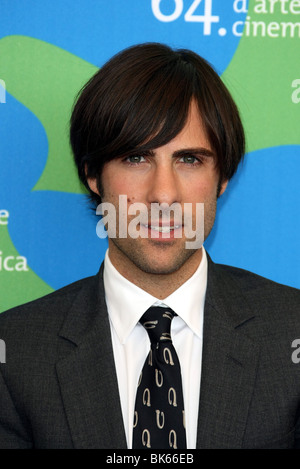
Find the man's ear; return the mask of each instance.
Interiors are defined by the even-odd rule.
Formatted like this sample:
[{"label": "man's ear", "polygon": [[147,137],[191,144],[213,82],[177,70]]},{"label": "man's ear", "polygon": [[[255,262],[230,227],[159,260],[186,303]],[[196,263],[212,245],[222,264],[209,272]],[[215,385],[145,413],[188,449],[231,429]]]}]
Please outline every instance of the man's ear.
[{"label": "man's ear", "polygon": [[100,196],[99,191],[97,185],[97,179],[95,178],[87,178],[87,182],[90,189],[90,190]]},{"label": "man's ear", "polygon": [[221,183],[220,184],[219,189],[220,187],[218,197],[220,197],[225,191],[227,187],[229,181],[227,180],[229,179],[225,180]]},{"label": "man's ear", "polygon": [[87,180],[88,185],[91,191],[95,193],[100,196],[98,188],[97,180],[96,178],[92,178],[87,176],[88,174],[87,164],[85,164],[85,173]]}]

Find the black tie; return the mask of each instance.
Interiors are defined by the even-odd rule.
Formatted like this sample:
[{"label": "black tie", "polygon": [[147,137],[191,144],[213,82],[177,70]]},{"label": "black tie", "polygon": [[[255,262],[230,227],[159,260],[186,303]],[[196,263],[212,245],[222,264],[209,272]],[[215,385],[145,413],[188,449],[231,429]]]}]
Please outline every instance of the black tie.
[{"label": "black tie", "polygon": [[156,449],[186,449],[186,438],[184,408],[180,367],[179,360],[172,342],[170,332],[172,319],[176,315],[170,308],[160,307],[150,307],[142,317],[140,321],[147,331],[151,342],[151,348],[142,370],[137,389],[133,429],[133,449],[151,448]]}]

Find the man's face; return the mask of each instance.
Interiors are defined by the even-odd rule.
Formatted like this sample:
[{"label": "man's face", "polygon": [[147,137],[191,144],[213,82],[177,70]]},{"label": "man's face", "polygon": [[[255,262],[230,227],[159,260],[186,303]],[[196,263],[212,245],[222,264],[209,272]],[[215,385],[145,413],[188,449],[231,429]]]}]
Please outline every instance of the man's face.
[{"label": "man's face", "polygon": [[[136,267],[145,273],[156,274],[169,274],[177,271],[190,262],[191,257],[200,262],[202,253],[201,248],[195,249],[187,249],[184,227],[180,226],[181,237],[176,237],[174,227],[184,223],[184,219],[174,220],[171,213],[171,229],[161,226],[161,219],[151,224],[151,207],[154,203],[167,206],[174,204],[179,204],[184,216],[184,204],[192,204],[192,226],[196,228],[196,203],[204,203],[204,239],[208,236],[215,218],[219,176],[215,166],[215,158],[196,105],[193,101],[190,107],[189,115],[185,126],[175,138],[166,144],[146,154],[133,154],[132,156],[115,159],[104,165],[101,178],[103,193],[101,193],[102,202],[110,202],[116,207],[117,215],[117,227],[120,212],[119,201],[119,195],[126,195],[127,209],[134,203],[142,203],[148,209],[149,217],[148,226],[140,225],[139,228],[145,237],[109,238],[109,248],[110,258],[115,267],[127,272],[130,278],[130,270],[136,271]],[[95,179],[89,179],[89,185],[94,192],[98,192]],[[220,195],[224,192],[227,182],[221,184]],[[130,215],[128,219],[128,226],[134,215]]]}]

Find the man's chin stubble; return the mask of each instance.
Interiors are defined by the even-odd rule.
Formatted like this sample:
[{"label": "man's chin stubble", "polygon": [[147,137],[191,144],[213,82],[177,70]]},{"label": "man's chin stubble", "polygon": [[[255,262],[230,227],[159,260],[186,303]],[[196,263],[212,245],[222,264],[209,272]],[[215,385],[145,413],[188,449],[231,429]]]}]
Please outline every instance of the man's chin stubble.
[{"label": "man's chin stubble", "polygon": [[[124,249],[115,239],[110,241],[112,241],[115,247],[121,253],[122,257],[126,257],[131,263],[141,271],[146,274],[159,275],[168,275],[177,272],[192,256],[199,249],[186,249],[181,251],[181,255],[175,254],[173,262],[171,265],[163,265],[156,263],[153,257],[153,255],[150,261],[144,254],[137,249]],[[149,240],[153,247],[158,248],[162,253],[167,250],[176,243],[176,240],[172,241],[169,243],[162,243],[155,240]]]}]

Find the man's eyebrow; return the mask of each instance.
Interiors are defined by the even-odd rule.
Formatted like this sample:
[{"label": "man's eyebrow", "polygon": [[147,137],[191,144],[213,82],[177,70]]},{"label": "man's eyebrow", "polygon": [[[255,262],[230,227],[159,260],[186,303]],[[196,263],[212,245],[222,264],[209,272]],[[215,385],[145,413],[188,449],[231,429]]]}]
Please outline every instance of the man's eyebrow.
[{"label": "man's eyebrow", "polygon": [[207,148],[203,147],[199,147],[195,148],[186,148],[178,150],[173,153],[173,156],[176,157],[188,155],[196,155],[206,157],[215,157],[215,153],[211,150]]},{"label": "man's eyebrow", "polygon": [[[186,148],[180,149],[175,151],[172,155],[174,158],[188,155],[192,155],[206,157],[215,157],[215,153],[211,150],[207,148],[203,147],[198,147],[194,148]],[[156,151],[151,149],[151,150],[140,151],[138,150],[133,153],[139,154],[139,153],[153,157],[155,157]]]}]

